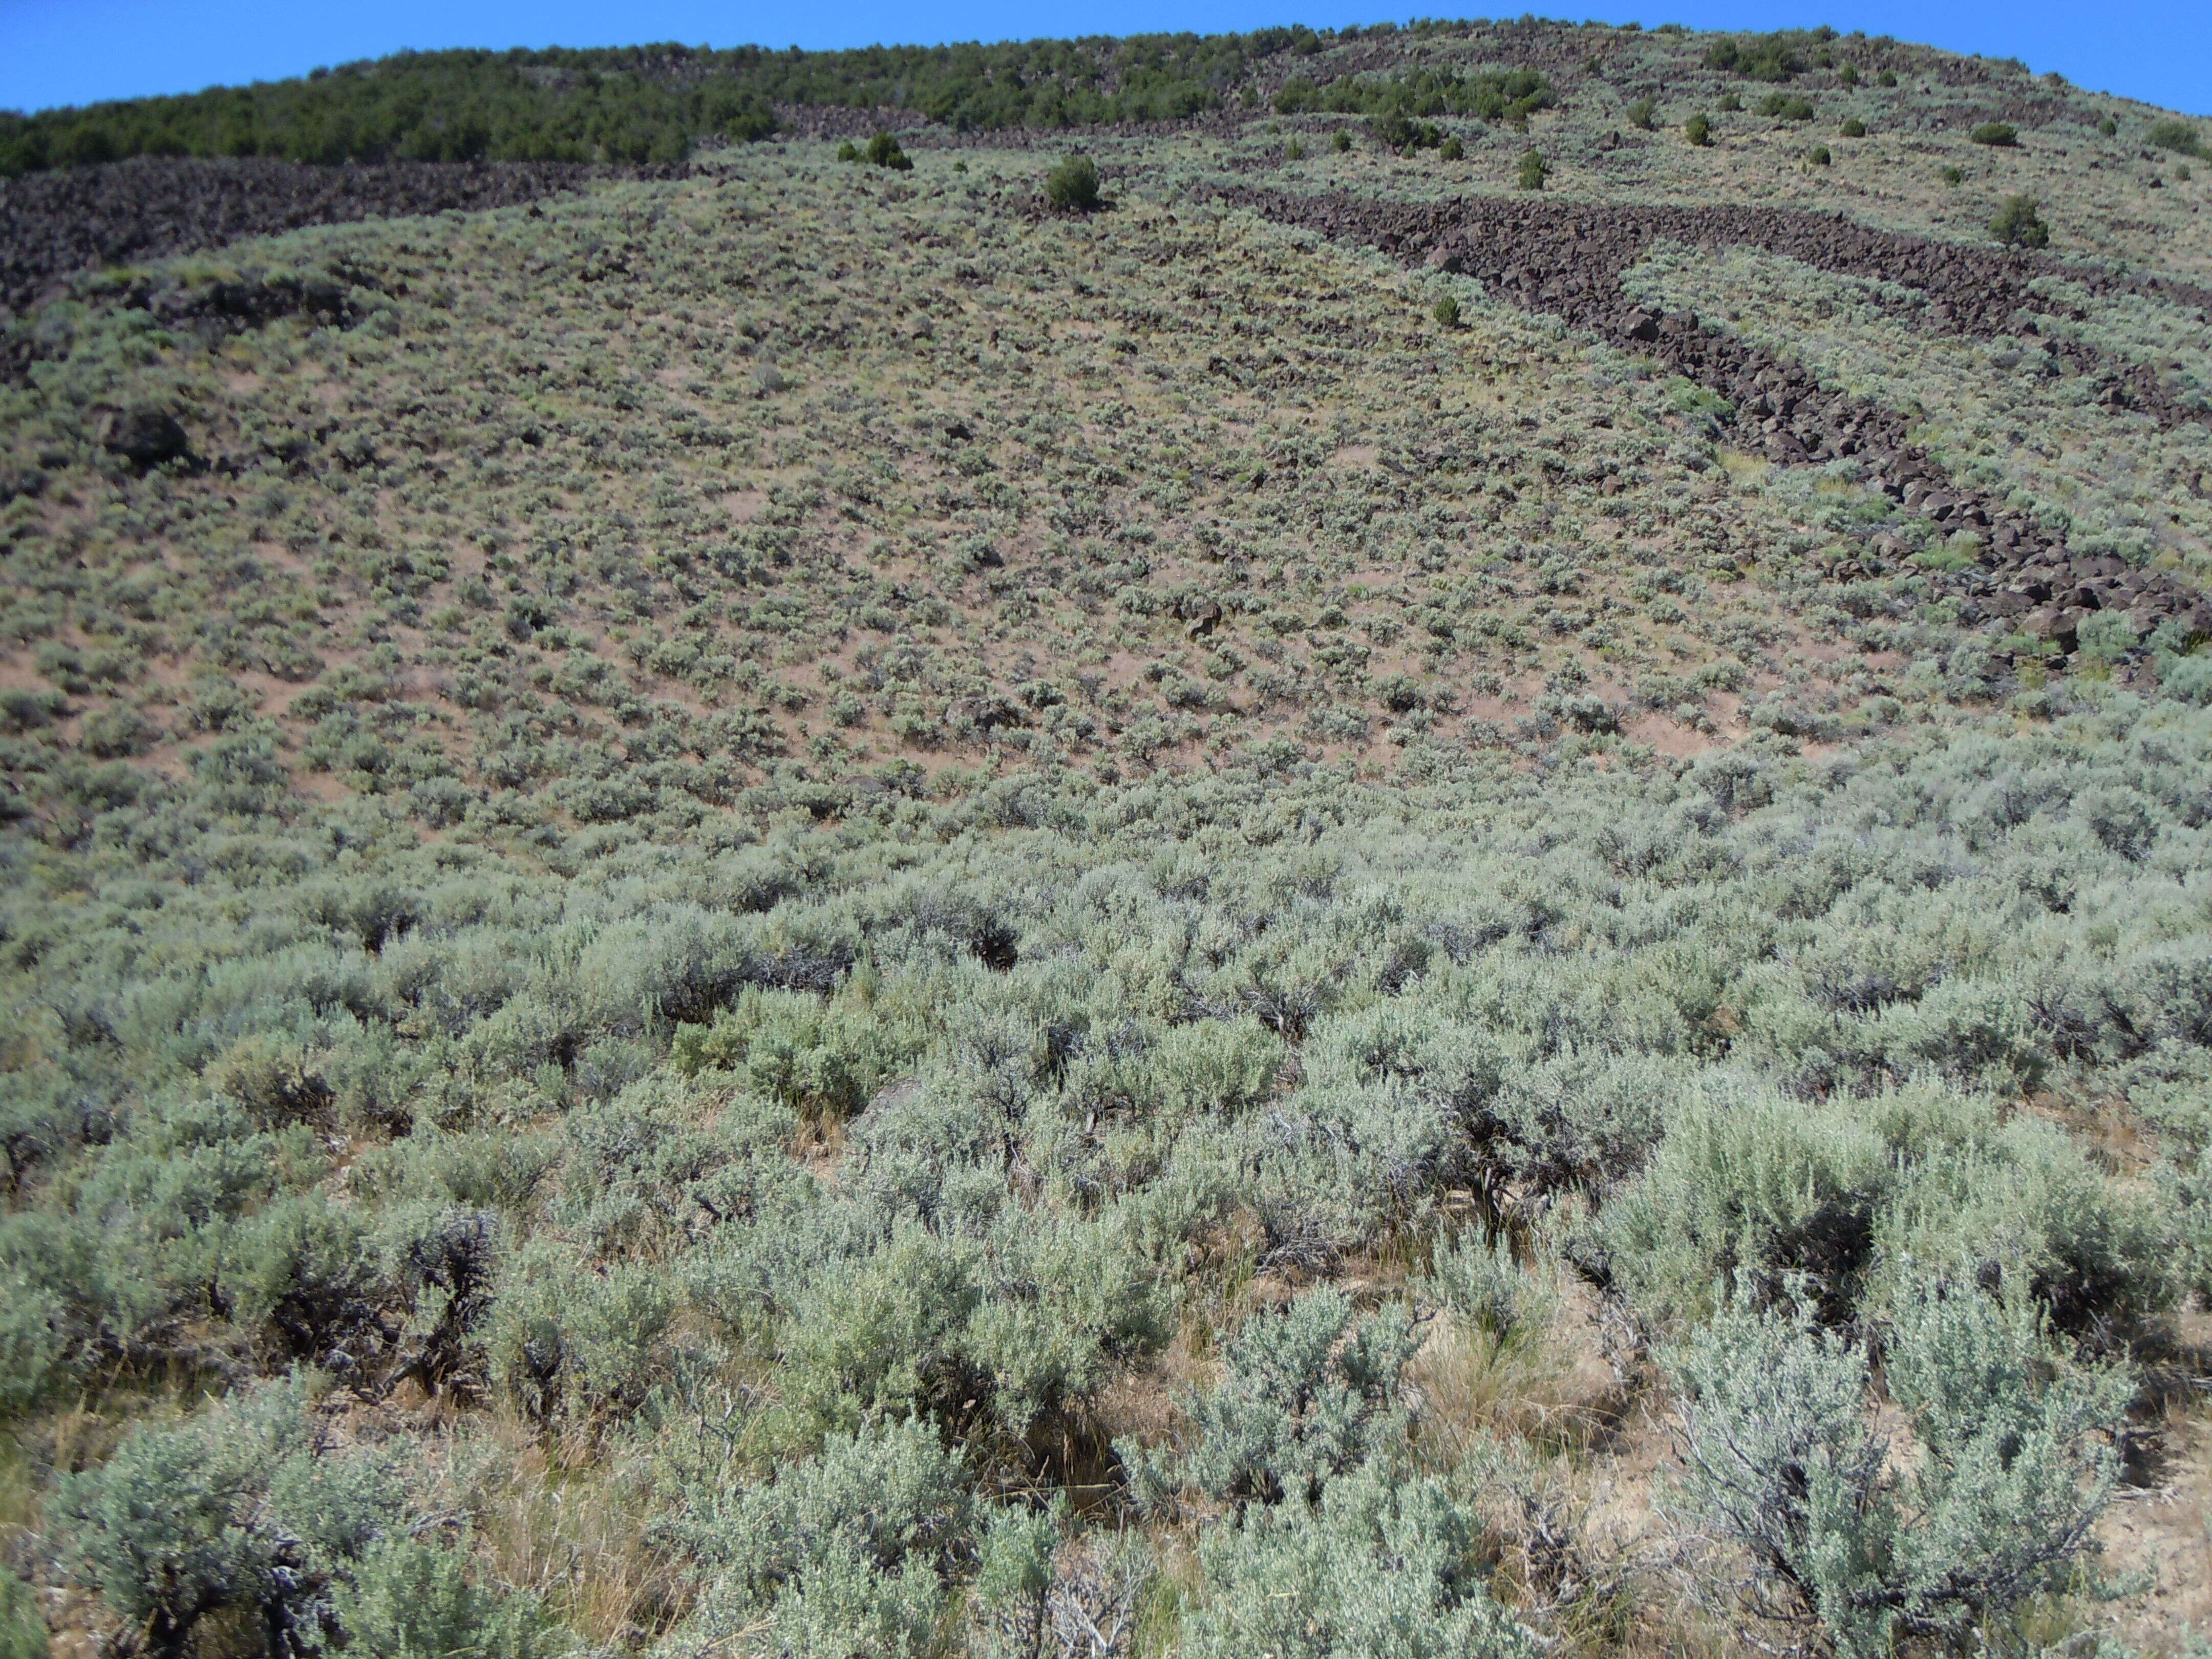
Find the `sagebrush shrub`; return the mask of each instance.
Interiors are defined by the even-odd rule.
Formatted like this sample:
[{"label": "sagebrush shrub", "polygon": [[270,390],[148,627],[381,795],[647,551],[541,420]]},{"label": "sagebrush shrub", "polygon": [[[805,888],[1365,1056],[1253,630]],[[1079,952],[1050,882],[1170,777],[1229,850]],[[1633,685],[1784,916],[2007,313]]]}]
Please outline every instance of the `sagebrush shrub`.
[{"label": "sagebrush shrub", "polygon": [[1493,1093],[1473,1106],[1470,1119],[1483,1159],[1537,1200],[1575,1188],[1602,1193],[1640,1167],[1660,1139],[1667,1109],[1680,1085],[1674,1069],[1648,1058],[1630,1058],[1577,1045],[1532,1065],[1501,1066]]},{"label": "sagebrush shrub", "polygon": [[471,1578],[468,1552],[395,1534],[372,1545],[337,1583],[331,1610],[343,1634],[346,1651],[374,1659],[553,1659],[574,1646],[573,1638],[550,1618],[536,1596],[486,1587]]},{"label": "sagebrush shrub", "polygon": [[823,1000],[805,993],[748,988],[732,1007],[717,1010],[710,1024],[680,1026],[674,1035],[672,1058],[678,1071],[689,1077],[707,1070],[738,1072],[754,1090],[806,1116],[832,1120],[849,1117],[915,1056],[915,1044],[908,1032],[852,1000]]},{"label": "sagebrush shrub", "polygon": [[1130,1448],[1123,1455],[1139,1473],[1139,1490],[1163,1497],[1186,1485],[1214,1497],[1273,1504],[1290,1497],[1313,1501],[1335,1477],[1375,1456],[1389,1457],[1403,1446],[1408,1424],[1399,1400],[1400,1376],[1418,1343],[1403,1310],[1389,1307],[1358,1318],[1347,1297],[1332,1288],[1307,1291],[1278,1311],[1258,1311],[1224,1347],[1224,1378],[1186,1403],[1198,1441],[1178,1458]]},{"label": "sagebrush shrub", "polygon": [[1106,1225],[1061,1220],[1039,1226],[1011,1218],[976,1237],[949,1237],[904,1224],[884,1244],[793,1291],[785,1352],[792,1402],[816,1425],[848,1427],[872,1413],[911,1414],[951,1425],[996,1425],[1007,1434],[1023,1436],[1044,1419],[1073,1409],[1103,1381],[1113,1358],[1136,1353],[1159,1339],[1159,1313],[1152,1273]]},{"label": "sagebrush shrub", "polygon": [[1050,1510],[1035,1510],[1008,1506],[992,1516],[983,1534],[974,1587],[974,1599],[999,1617],[1009,1644],[1016,1653],[1036,1654],[1042,1650],[1049,1593],[1055,1581],[1055,1562],[1067,1508],[1064,1498]]},{"label": "sagebrush shrub", "polygon": [[1224,1659],[1259,1653],[1304,1659],[1530,1659],[1542,1650],[1534,1637],[1495,1601],[1484,1580],[1478,1550],[1481,1528],[1470,1506],[1437,1478],[1364,1465],[1331,1481],[1317,1501],[1302,1498],[1208,1525],[1200,1537],[1202,1596],[1182,1623],[1182,1650],[1200,1659]]},{"label": "sagebrush shrub", "polygon": [[871,1419],[848,1434],[832,1434],[814,1459],[785,1464],[772,1482],[739,1486],[717,1479],[690,1492],[679,1531],[705,1576],[700,1609],[692,1628],[710,1640],[766,1638],[766,1650],[781,1654],[933,1655],[950,1575],[970,1547],[977,1518],[967,1471],[924,1420],[887,1423]]},{"label": "sagebrush shrub", "polygon": [[[1072,221],[1023,226],[990,161],[880,190],[812,146],[719,160],[716,179],[611,182],[523,213],[442,221],[430,252],[373,222],[298,236],[392,286],[358,328],[284,317],[208,345],[167,322],[169,267],[100,276],[14,326],[21,440],[0,461],[15,661],[42,689],[0,692],[0,965],[14,975],[0,1104],[0,1411],[144,1409],[151,1437],[182,1430],[160,1396],[220,1370],[238,1419],[255,1372],[313,1365],[345,1389],[430,1399],[391,1444],[429,1510],[343,1498],[354,1463],[318,1443],[307,1468],[367,1525],[338,1538],[277,1454],[155,1470],[182,1541],[149,1580],[191,1581],[194,1549],[235,1528],[245,1563],[189,1635],[183,1599],[154,1628],[210,1656],[280,1623],[370,1651],[513,1648],[492,1562],[549,1587],[604,1646],[643,1626],[670,1652],[1032,1650],[1096,1613],[1106,1650],[1168,1646],[1173,1604],[1285,1648],[1391,1650],[1369,1597],[1398,1597],[1415,1644],[1446,1632],[1499,1540],[1434,1571],[1427,1535],[1330,1528],[1328,1495],[1407,1444],[1406,1345],[1434,1329],[1451,1376],[1553,1376],[1563,1257],[1662,1341],[1688,1337],[1729,1285],[1881,1350],[1929,1279],[1983,1288],[2086,1351],[2124,1352],[2212,1276],[2209,977],[2199,885],[2212,682],[2185,611],[2140,647],[2117,593],[2068,658],[1955,617],[1983,542],[1894,508],[1849,464],[1768,468],[1758,489],[1713,490],[1728,426],[1819,413],[1897,317],[1855,282],[1657,249],[1626,280],[1659,312],[1799,319],[1820,398],[1762,411],[1613,354],[1509,410],[1405,394],[1466,352],[1556,368],[1550,327],[1468,301],[1449,339],[1319,240],[1146,210],[1103,245]],[[896,1474],[908,1422],[972,1512],[921,1555],[814,1544],[869,1523],[761,1502],[762,1571],[735,1576],[718,1547],[633,1576],[602,1523],[654,1554],[678,1486],[759,1494],[836,1455]],[[1182,1330],[1198,1387],[1121,1464],[1225,1565],[1176,1561],[1131,1638],[1135,1581],[1097,1519],[1118,1474],[1103,1438]],[[184,393],[220,470],[137,475],[100,460],[93,399],[147,404]],[[2010,401],[2063,364],[2031,343],[1981,342],[1969,392],[2069,433],[2106,410]],[[2069,535],[2158,581],[2196,507],[2113,527],[2091,481]],[[2195,361],[2163,301],[2087,295],[2083,340]],[[2151,1128],[2116,1176],[2027,1103],[2045,1091]],[[1418,146],[1464,114],[1396,80],[1341,116]],[[19,1559],[44,1571],[71,1525],[38,1455]],[[1401,1274],[1407,1310],[1241,1310],[1319,1280],[1369,1299]],[[550,1460],[542,1504],[477,1497],[514,1467],[514,1419]],[[1502,1503],[1437,1437],[1413,1441],[1462,1510]],[[1630,538],[1626,564],[1578,535],[1601,484]],[[888,418],[879,395],[926,358],[963,366]],[[1266,393],[1277,413],[1215,436],[1207,400]],[[1647,714],[1716,740],[1688,759],[1638,735]],[[2140,422],[2162,489],[2191,434]],[[1126,359],[1110,397],[1040,392]],[[308,368],[349,430],[291,404]],[[1243,296],[1303,295],[1254,337]],[[126,706],[182,749],[143,760]],[[136,1439],[101,1478],[149,1485]],[[1983,459],[2017,482],[2040,439]]]},{"label": "sagebrush shrub", "polygon": [[302,1389],[295,1382],[271,1382],[237,1401],[216,1404],[178,1426],[140,1428],[100,1468],[62,1480],[51,1511],[67,1568],[165,1653],[179,1650],[204,1618],[228,1609],[246,1609],[263,1620],[272,1636],[311,1644],[332,1582],[399,1511],[399,1487],[387,1461],[373,1454],[326,1457]]},{"label": "sagebrush shrub", "polygon": [[33,1590],[8,1568],[0,1565],[0,1659],[46,1659],[51,1637]]},{"label": "sagebrush shrub", "polygon": [[2122,1349],[2172,1297],[2173,1281],[2167,1243],[2172,1222],[2154,1194],[2132,1195],[2119,1190],[2065,1135],[2033,1120],[2019,1119],[1915,1147],[1892,1139],[1902,1152],[1897,1183],[1875,1229],[1876,1296],[1886,1304],[1920,1264],[1991,1283],[2041,1310],[2063,1331],[2106,1350]]},{"label": "sagebrush shrub", "polygon": [[633,1410],[641,1403],[661,1370],[660,1343],[676,1310],[664,1274],[642,1263],[620,1262],[601,1272],[588,1271],[572,1254],[548,1242],[533,1241],[509,1263],[488,1320],[484,1339],[493,1382],[530,1417],[545,1422],[562,1414],[587,1419],[603,1413]]},{"label": "sagebrush shrub", "polygon": [[1820,1109],[1754,1085],[1700,1091],[1675,1113],[1641,1182],[1603,1212],[1599,1224],[1614,1279],[1648,1314],[1662,1323],[1692,1320],[1706,1307],[1716,1286],[1735,1281],[1748,1293],[1771,1297],[1786,1283],[1799,1282],[1833,1316],[1850,1310],[1873,1255],[1875,1218],[1894,1178],[1889,1145],[1856,1109]]},{"label": "sagebrush shrub", "polygon": [[2108,1441],[2134,1390],[2123,1371],[2082,1368],[2051,1346],[2033,1310],[1955,1283],[1919,1281],[1900,1300],[1886,1341],[1883,1377],[1913,1437],[1913,1455],[1896,1460],[1875,1425],[1870,1370],[1863,1351],[1793,1315],[1731,1306],[1668,1356],[1677,1389],[1685,1474],[1680,1498],[1695,1522],[1748,1553],[1760,1577],[1754,1591],[1818,1619],[1842,1655],[1888,1654],[1901,1639],[1958,1640],[2005,1620],[2031,1596],[2063,1583],[2112,1490],[2118,1463]]},{"label": "sagebrush shrub", "polygon": [[387,1300],[362,1219],[317,1197],[283,1199],[241,1225],[227,1245],[222,1282],[232,1303],[232,1319],[243,1328],[252,1331],[280,1362],[319,1362],[348,1340],[363,1334]]},{"label": "sagebrush shrub", "polygon": [[1479,1229],[1468,1229],[1455,1239],[1439,1242],[1433,1249],[1426,1287],[1459,1321],[1487,1334],[1502,1346],[1515,1345],[1541,1329],[1552,1310],[1552,1299],[1547,1287],[1516,1259],[1511,1244],[1502,1234],[1486,1238]]}]

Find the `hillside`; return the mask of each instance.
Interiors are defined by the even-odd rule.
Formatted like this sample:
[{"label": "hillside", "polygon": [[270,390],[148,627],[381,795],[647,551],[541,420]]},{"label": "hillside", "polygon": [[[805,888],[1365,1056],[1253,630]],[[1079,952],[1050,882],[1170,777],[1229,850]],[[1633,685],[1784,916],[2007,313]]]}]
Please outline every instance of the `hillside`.
[{"label": "hillside", "polygon": [[1727,37],[1533,21],[849,53],[422,54],[275,86],[0,122],[0,1659],[803,1655],[2183,1654],[2211,1613],[2212,761],[2212,131],[2010,65],[1826,31]]}]

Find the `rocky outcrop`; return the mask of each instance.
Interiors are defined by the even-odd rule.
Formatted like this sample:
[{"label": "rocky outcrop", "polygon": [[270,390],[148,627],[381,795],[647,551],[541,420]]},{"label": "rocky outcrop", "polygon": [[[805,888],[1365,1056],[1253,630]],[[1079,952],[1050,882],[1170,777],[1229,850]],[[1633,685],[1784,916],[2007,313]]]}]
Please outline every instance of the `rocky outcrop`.
[{"label": "rocky outcrop", "polygon": [[100,423],[99,436],[101,446],[142,471],[167,461],[186,457],[190,452],[187,435],[179,422],[167,410],[146,407],[106,412]]},{"label": "rocky outcrop", "polygon": [[547,162],[404,162],[333,167],[309,166],[264,159],[222,160],[141,158],[120,163],[33,173],[0,181],[0,304],[19,313],[52,289],[61,277],[84,268],[132,263],[310,225],[518,204],[578,187],[593,177],[678,177],[683,167],[610,168]]},{"label": "rocky outcrop", "polygon": [[[1840,219],[1774,210],[1646,208],[1488,198],[1425,205],[1246,190],[1231,198],[1271,218],[1376,246],[1407,263],[1465,272],[1505,301],[1551,314],[1653,360],[1727,398],[1735,441],[1781,463],[1856,458],[1869,479],[1907,510],[1942,526],[1973,531],[1983,549],[1981,568],[1950,579],[1966,595],[1969,621],[2002,617],[2070,650],[2081,618],[2098,609],[2123,609],[2142,632],[2175,615],[2197,631],[2212,633],[2212,601],[2169,573],[2136,570],[2114,558],[2075,559],[2064,542],[2017,509],[1954,482],[1925,450],[1910,442],[1902,414],[1821,386],[1809,370],[1706,326],[1689,313],[1661,313],[1629,299],[1620,278],[1655,240],[1762,246],[1825,270],[1878,276],[1929,290],[1938,322],[1968,331],[1997,331],[2007,292],[2016,312],[2027,280],[2048,267],[2031,255],[1964,248],[1860,228]],[[2212,297],[2173,283],[2155,290],[2166,299],[2195,304]],[[2089,285],[2128,286],[2130,278],[2097,277]]]},{"label": "rocky outcrop", "polygon": [[[2069,264],[2039,252],[1970,246],[1859,225],[1838,215],[1743,206],[1691,207],[1572,204],[1536,197],[1467,198],[1432,206],[1245,190],[1232,198],[1274,218],[1365,240],[1410,261],[1439,255],[1492,286],[1504,285],[1583,326],[1595,307],[1619,303],[1621,276],[1661,240],[1708,246],[1752,246],[1822,270],[1897,284],[1924,296],[1914,310],[1918,325],[1979,338],[2037,336],[2036,315],[2064,314],[2065,308],[2030,289],[2039,277],[2059,276],[2100,294],[2136,294],[2199,312],[2199,320],[2212,327],[2212,289],[2155,276],[2125,275]],[[2144,414],[2166,424],[2212,419],[2212,410],[2189,402],[2145,364],[2124,362],[2077,342],[2045,341],[2066,369],[2100,380],[2100,402]]]}]

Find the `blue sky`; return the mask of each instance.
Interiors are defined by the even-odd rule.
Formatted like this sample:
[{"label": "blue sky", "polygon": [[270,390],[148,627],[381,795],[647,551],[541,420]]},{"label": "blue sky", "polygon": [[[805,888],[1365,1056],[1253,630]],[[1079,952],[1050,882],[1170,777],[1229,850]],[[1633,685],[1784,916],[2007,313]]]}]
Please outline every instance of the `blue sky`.
[{"label": "blue sky", "polygon": [[[34,108],[295,75],[313,67],[414,47],[629,44],[654,40],[817,47],[1190,28],[1206,33],[1299,21],[1326,27],[1396,15],[1377,0],[1077,0],[1049,8],[990,0],[858,0],[832,8],[811,0],[714,5],[696,0],[374,0],[355,5],[306,0],[0,0],[0,108]],[[2080,84],[2199,114],[2212,113],[2212,13],[2198,0],[2117,0],[2094,6],[2051,0],[1959,0],[1958,3],[1915,4],[1901,0],[1844,0],[1803,10],[1732,0],[1701,0],[1649,9],[1575,10],[1574,16],[1735,29],[1826,23],[1994,56],[2021,58],[2037,72],[2055,69]],[[1453,15],[1454,9],[1428,5],[1425,15]]]}]

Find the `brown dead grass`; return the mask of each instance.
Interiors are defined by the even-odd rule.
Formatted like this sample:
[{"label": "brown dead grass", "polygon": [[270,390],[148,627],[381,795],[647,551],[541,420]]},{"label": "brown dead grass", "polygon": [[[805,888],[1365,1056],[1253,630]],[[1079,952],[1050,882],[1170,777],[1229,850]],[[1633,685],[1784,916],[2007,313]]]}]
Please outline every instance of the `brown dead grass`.
[{"label": "brown dead grass", "polygon": [[475,1480],[465,1498],[475,1523],[475,1542],[484,1567],[500,1583],[538,1593],[587,1640],[595,1644],[635,1644],[670,1629],[688,1608],[690,1593],[680,1554],[653,1531],[659,1507],[641,1464],[620,1455],[548,1442],[527,1425],[511,1419],[496,1419],[478,1430]]},{"label": "brown dead grass", "polygon": [[1626,1420],[1632,1398],[1627,1384],[1604,1354],[1594,1295],[1583,1288],[1557,1287],[1552,1316],[1541,1328],[1503,1338],[1442,1313],[1437,1317],[1407,1375],[1421,1401],[1419,1435],[1425,1455],[1443,1463],[1455,1464],[1489,1440],[1509,1437],[1553,1453],[1581,1457],[1611,1441]]}]

